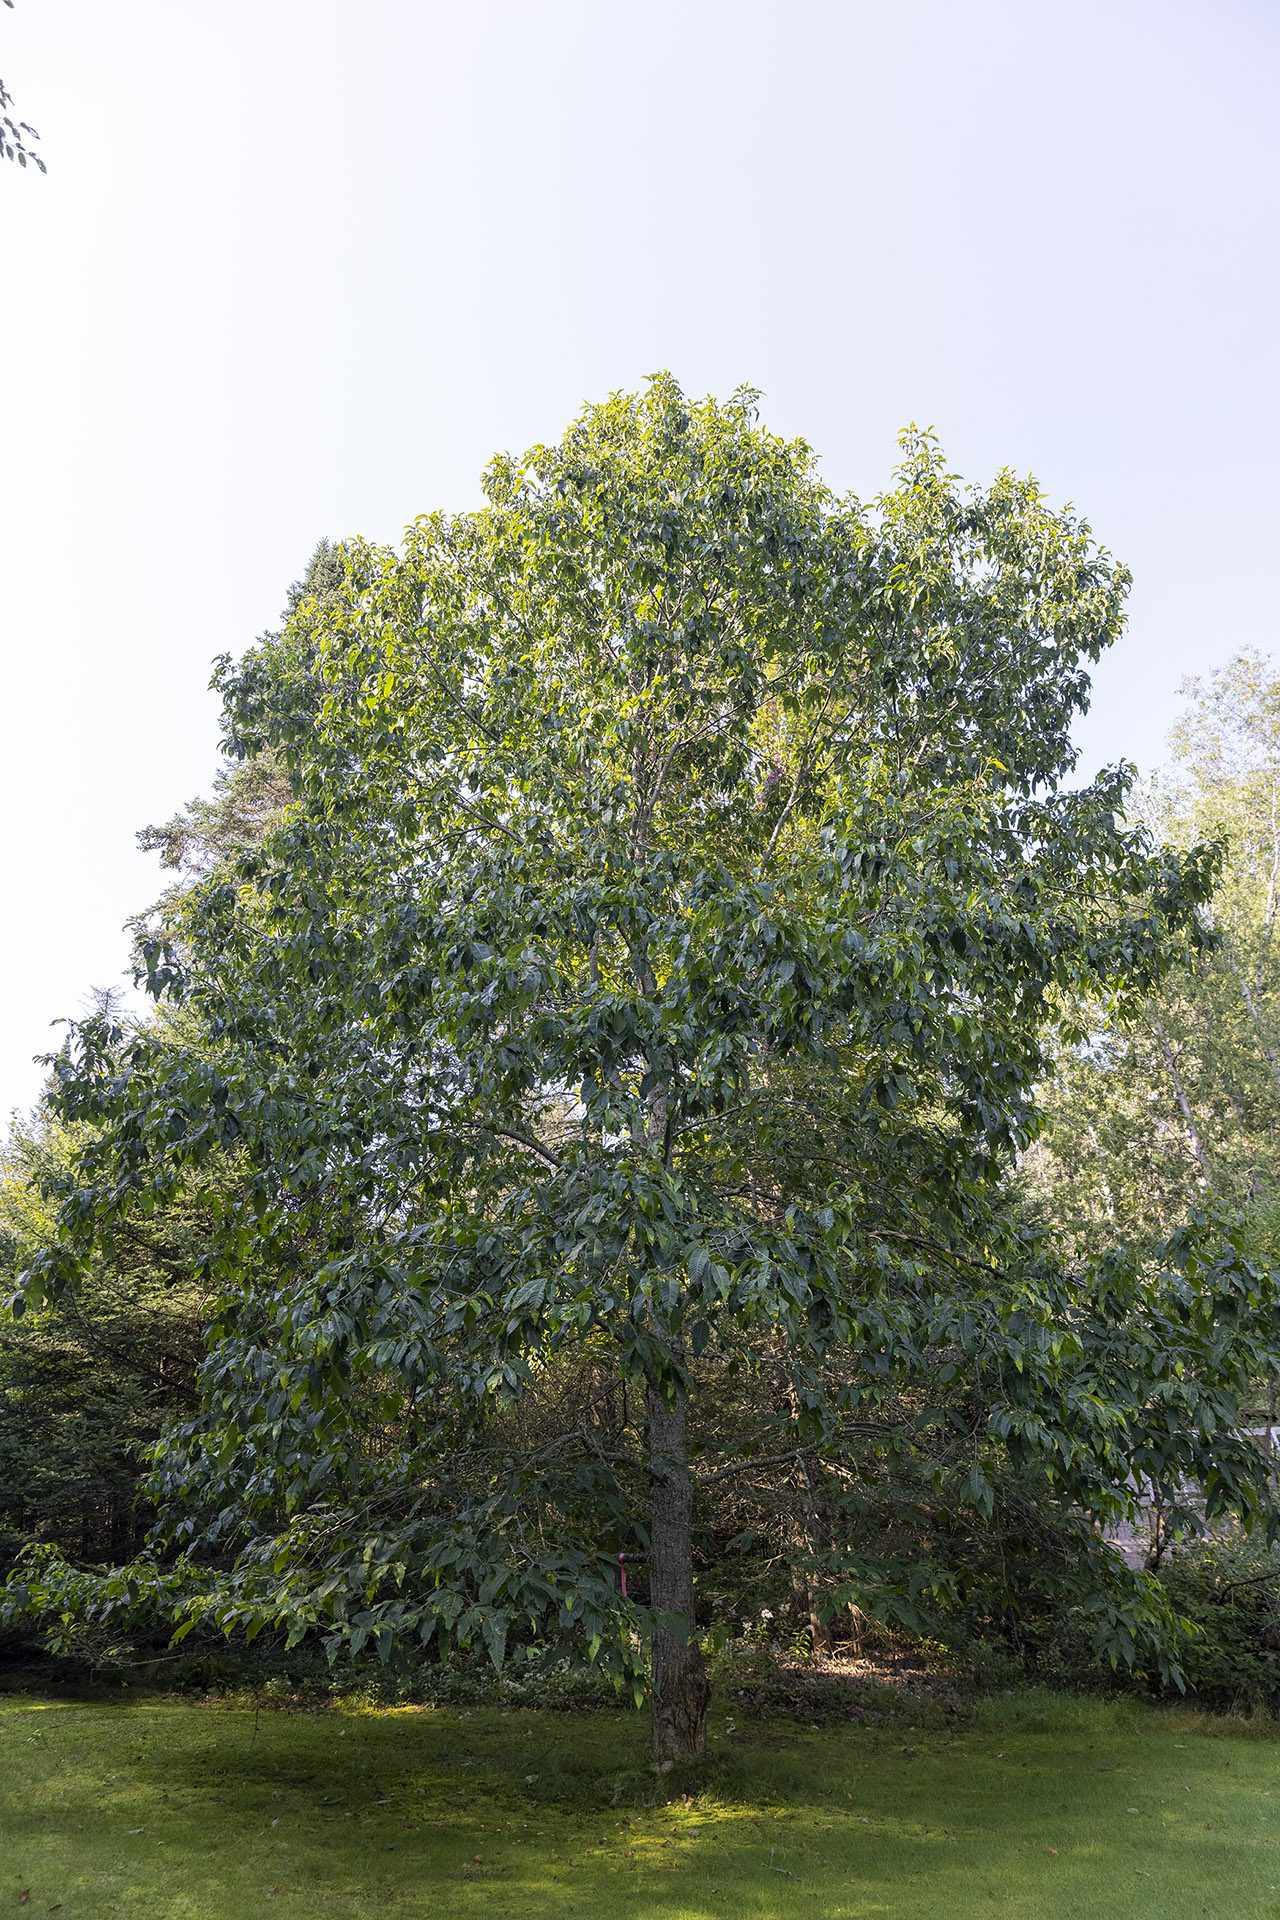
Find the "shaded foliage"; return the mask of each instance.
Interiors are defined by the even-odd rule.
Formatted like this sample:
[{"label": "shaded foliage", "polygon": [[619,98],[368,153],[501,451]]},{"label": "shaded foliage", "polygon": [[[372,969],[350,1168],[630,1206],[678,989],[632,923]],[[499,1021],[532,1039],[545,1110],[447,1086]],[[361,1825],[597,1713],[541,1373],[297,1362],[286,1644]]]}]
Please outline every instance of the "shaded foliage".
[{"label": "shaded foliage", "polygon": [[[164,1422],[194,1405],[196,1367],[202,1352],[202,1291],[196,1276],[209,1244],[209,1213],[197,1193],[158,1212],[121,1221],[74,1293],[23,1319],[0,1321],[0,1564],[8,1564],[29,1541],[49,1542],[83,1562],[117,1562],[139,1551],[154,1514],[139,1485],[147,1447],[157,1439]],[[41,1116],[11,1134],[0,1170],[0,1268],[14,1281],[17,1247],[30,1249],[53,1237],[53,1219],[69,1188],[77,1133]]]}]

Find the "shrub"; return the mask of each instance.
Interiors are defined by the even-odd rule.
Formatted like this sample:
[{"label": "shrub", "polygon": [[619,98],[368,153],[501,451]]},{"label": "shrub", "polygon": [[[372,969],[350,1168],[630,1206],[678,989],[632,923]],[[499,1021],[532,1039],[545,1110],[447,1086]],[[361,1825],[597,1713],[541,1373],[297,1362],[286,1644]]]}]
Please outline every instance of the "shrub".
[{"label": "shrub", "polygon": [[1186,1647],[1182,1662],[1188,1689],[1207,1704],[1237,1708],[1280,1709],[1280,1548],[1238,1534],[1184,1549],[1170,1557],[1160,1577],[1177,1612],[1192,1622],[1195,1630]]}]

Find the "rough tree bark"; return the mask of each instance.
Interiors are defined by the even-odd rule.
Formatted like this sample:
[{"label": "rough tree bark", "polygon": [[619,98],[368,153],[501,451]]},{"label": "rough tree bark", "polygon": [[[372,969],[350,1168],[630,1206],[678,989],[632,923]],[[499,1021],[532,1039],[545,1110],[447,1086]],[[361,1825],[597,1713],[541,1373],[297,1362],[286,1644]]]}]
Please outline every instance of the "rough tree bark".
[{"label": "rough tree bark", "polygon": [[651,1741],[654,1760],[661,1763],[698,1756],[705,1750],[709,1682],[697,1642],[693,1586],[692,1533],[692,1482],[688,1464],[685,1396],[680,1392],[670,1401],[661,1387],[650,1381],[647,1392],[650,1484],[650,1604],[656,1615],[671,1617],[676,1624],[656,1626],[652,1652]]},{"label": "rough tree bark", "polygon": [[[830,1544],[810,1459],[807,1454],[801,1454],[794,1470],[794,1482],[798,1492],[800,1515],[796,1529],[797,1538],[795,1543],[798,1555],[806,1550],[816,1560]],[[793,1588],[802,1610],[808,1615],[812,1647],[814,1654],[831,1652],[834,1639],[829,1623],[822,1619],[812,1578],[796,1564],[792,1571]],[[787,1378],[787,1398],[793,1424],[798,1429],[801,1407],[794,1379]]]},{"label": "rough tree bark", "polygon": [[1203,1175],[1207,1178],[1211,1175],[1210,1161],[1204,1140],[1197,1123],[1177,1063],[1176,1056],[1163,1022],[1158,1013],[1152,1013],[1152,1025],[1175,1099],[1184,1122],[1193,1155]]}]

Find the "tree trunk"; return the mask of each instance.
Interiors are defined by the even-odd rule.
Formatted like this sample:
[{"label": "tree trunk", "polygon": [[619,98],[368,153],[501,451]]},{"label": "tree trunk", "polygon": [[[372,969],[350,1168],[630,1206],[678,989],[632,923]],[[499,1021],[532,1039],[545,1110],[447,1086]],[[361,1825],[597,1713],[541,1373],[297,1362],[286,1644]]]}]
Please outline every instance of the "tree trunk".
[{"label": "tree trunk", "polygon": [[1223,950],[1230,970],[1237,983],[1258,1046],[1267,1064],[1276,1091],[1280,1094],[1280,1057],[1267,1038],[1254,993],[1236,955],[1229,936],[1223,936]]},{"label": "tree trunk", "polygon": [[1173,1093],[1186,1127],[1193,1155],[1205,1179],[1211,1178],[1211,1167],[1208,1153],[1197,1123],[1177,1064],[1177,1060],[1162,1019],[1153,1010],[1152,1027],[1157,1039]]},{"label": "tree trunk", "polygon": [[[798,1530],[800,1538],[796,1546],[816,1560],[830,1545],[829,1531],[824,1518],[809,1456],[802,1453],[795,1470],[795,1480],[800,1494],[802,1517]],[[833,1639],[830,1625],[821,1618],[818,1607],[818,1598],[811,1575],[792,1565],[793,1588],[802,1609],[808,1616],[813,1653],[820,1654],[832,1651]],[[787,1396],[793,1424],[798,1429],[801,1407],[793,1377],[787,1377]]]},{"label": "tree trunk", "polygon": [[655,1626],[652,1654],[651,1741],[654,1760],[660,1764],[699,1755],[704,1752],[709,1683],[696,1639],[692,1554],[692,1484],[688,1466],[685,1395],[669,1402],[661,1388],[650,1382],[647,1393],[650,1469],[650,1605],[655,1614],[672,1617],[675,1624]]}]

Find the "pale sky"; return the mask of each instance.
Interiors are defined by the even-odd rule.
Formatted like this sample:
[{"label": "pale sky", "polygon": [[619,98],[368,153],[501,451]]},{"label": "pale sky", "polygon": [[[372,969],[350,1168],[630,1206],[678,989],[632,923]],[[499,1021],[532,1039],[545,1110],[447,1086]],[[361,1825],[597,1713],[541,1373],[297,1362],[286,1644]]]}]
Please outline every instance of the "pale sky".
[{"label": "pale sky", "polygon": [[128,948],[121,923],[160,891],[161,873],[133,836],[209,785],[217,760],[210,663],[268,628],[320,535],[392,538],[420,511],[470,505],[491,452],[557,436],[581,404],[669,366],[692,394],[761,387],[767,424],[812,441],[833,484],[870,496],[890,478],[899,426],[936,425],[956,469],[984,482],[1003,464],[1034,471],[1056,501],[1073,501],[1136,574],[1130,630],[1098,677],[1080,773],[1117,758],[1158,761],[1184,674],[1209,671],[1243,643],[1275,649],[1276,470],[1280,9],[1270,0],[629,0],[20,0],[0,12],[0,75],[41,135],[48,176],[0,164],[0,620],[5,937],[0,944],[0,1113],[34,1101],[51,1022],[118,977]]}]

